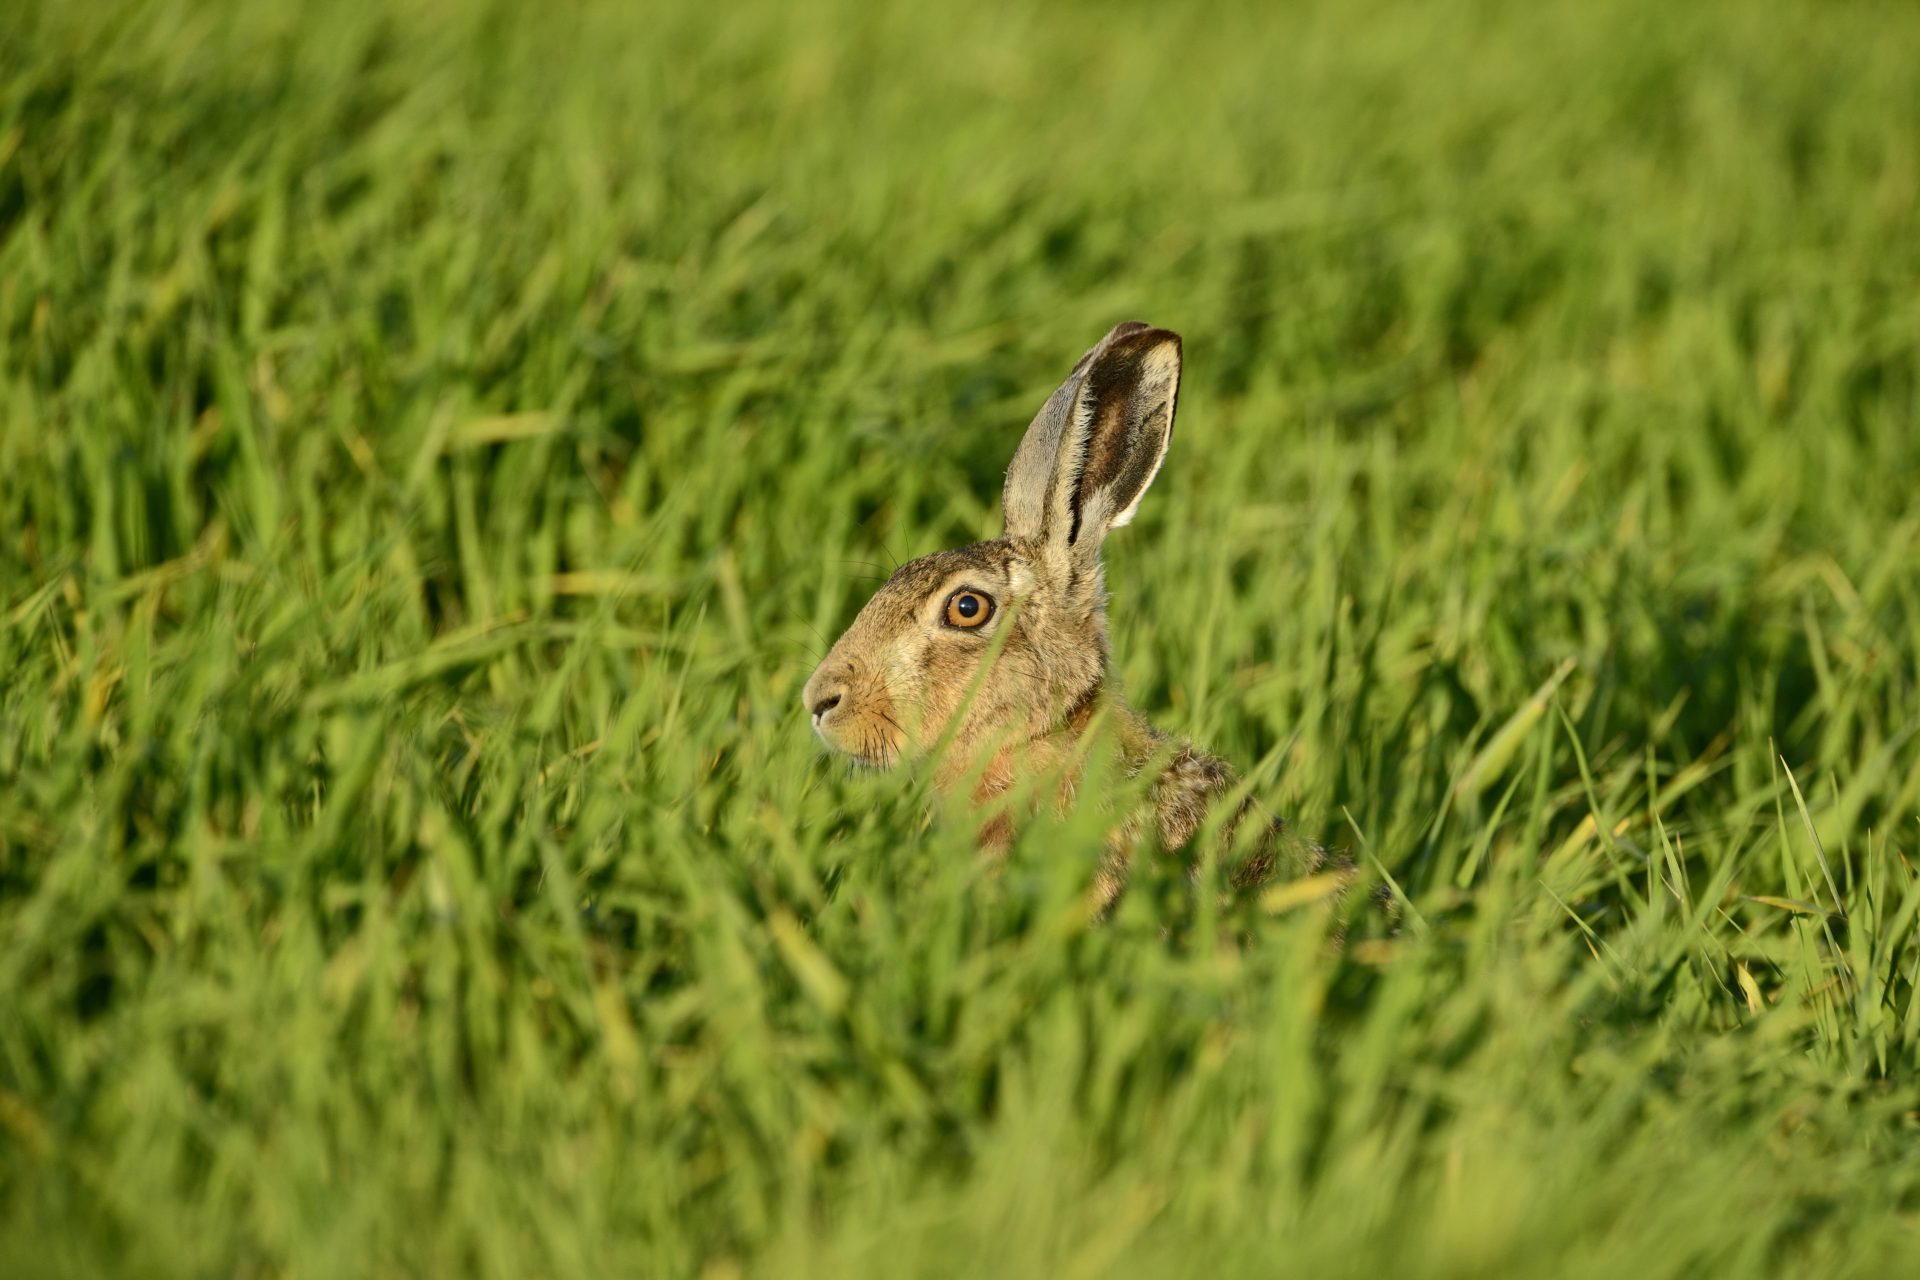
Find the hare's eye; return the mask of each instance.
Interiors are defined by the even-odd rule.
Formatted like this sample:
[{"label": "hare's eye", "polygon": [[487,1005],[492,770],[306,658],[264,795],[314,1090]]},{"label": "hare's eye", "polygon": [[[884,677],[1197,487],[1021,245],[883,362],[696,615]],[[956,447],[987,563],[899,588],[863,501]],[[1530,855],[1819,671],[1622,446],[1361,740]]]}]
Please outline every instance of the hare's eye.
[{"label": "hare's eye", "polygon": [[944,612],[946,624],[963,629],[975,629],[984,624],[992,615],[995,606],[991,597],[979,591],[964,588],[954,592],[947,600]]}]

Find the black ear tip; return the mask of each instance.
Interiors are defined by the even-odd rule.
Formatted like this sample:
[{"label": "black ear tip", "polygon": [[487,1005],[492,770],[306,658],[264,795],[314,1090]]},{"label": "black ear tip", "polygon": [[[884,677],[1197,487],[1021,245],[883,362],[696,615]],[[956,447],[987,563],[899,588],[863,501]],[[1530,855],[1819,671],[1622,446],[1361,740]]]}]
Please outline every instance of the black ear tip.
[{"label": "black ear tip", "polygon": [[1182,353],[1182,340],[1179,334],[1173,331],[1136,322],[1129,322],[1116,328],[1103,347],[1110,354],[1126,353],[1137,356],[1158,348],[1171,347],[1176,360]]},{"label": "black ear tip", "polygon": [[1116,325],[1109,331],[1106,341],[1110,343],[1126,340],[1137,340],[1150,334],[1153,341],[1180,341],[1179,335],[1173,331],[1136,320],[1129,320]]}]

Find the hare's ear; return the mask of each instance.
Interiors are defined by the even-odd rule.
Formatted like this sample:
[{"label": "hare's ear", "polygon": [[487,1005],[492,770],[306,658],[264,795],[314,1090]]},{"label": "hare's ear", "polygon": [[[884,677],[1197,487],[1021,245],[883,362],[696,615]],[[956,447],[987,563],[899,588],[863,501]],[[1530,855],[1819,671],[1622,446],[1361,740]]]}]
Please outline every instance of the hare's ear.
[{"label": "hare's ear", "polygon": [[1181,346],[1178,334],[1130,321],[1116,327],[1081,360],[1032,421],[1008,471],[1003,506],[1007,536],[1041,541],[1050,559],[1058,555],[1067,566],[1092,563],[1108,530],[1128,524],[1160,467],[1171,439],[1181,365]]}]

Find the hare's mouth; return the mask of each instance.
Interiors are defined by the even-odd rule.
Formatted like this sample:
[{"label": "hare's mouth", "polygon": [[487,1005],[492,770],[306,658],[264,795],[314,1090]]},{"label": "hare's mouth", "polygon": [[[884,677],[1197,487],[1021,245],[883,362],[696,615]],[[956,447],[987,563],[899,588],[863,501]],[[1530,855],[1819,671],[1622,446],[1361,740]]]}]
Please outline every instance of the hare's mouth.
[{"label": "hare's mouth", "polygon": [[872,740],[852,745],[843,745],[832,741],[822,734],[823,740],[838,753],[859,769],[879,772],[889,770],[900,759],[900,751],[896,746],[882,740]]},{"label": "hare's mouth", "polygon": [[861,768],[885,771],[899,760],[904,743],[904,735],[887,715],[868,709],[866,713],[850,713],[848,709],[829,709],[826,714],[816,713],[811,717],[813,730],[823,744]]}]

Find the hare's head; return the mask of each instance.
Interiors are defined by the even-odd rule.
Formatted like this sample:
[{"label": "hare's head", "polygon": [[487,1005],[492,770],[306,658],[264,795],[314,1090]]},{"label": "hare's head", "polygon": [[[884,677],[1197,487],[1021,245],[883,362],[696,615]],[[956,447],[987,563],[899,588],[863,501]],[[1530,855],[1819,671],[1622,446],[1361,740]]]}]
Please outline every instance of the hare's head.
[{"label": "hare's head", "polygon": [[1164,459],[1173,426],[1181,361],[1180,339],[1171,332],[1132,322],[1119,325],[1081,359],[1031,423],[1009,467],[1003,496],[1004,534],[998,539],[924,557],[900,567],[869,601],[810,678],[802,695],[815,730],[826,743],[868,765],[885,766],[930,747],[951,732],[956,745],[1034,739],[1092,706],[1107,676],[1106,600],[1098,551],[1107,532],[1129,522]]}]

